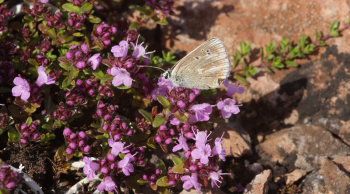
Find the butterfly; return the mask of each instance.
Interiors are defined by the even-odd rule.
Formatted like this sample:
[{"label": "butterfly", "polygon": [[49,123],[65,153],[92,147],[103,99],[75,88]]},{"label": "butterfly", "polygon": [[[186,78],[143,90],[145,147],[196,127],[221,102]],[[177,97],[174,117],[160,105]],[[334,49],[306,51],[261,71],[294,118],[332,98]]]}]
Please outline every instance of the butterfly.
[{"label": "butterfly", "polygon": [[180,87],[202,89],[211,89],[218,88],[223,81],[228,77],[230,73],[231,65],[226,49],[222,41],[218,38],[212,38],[199,46],[184,57],[174,65],[171,69],[166,71],[162,76],[166,79],[170,80],[175,87]]}]

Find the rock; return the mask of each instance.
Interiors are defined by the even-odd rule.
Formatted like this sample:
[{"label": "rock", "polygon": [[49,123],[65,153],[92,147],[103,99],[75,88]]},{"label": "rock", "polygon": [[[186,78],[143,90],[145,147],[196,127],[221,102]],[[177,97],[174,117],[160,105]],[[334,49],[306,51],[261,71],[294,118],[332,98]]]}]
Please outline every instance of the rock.
[{"label": "rock", "polygon": [[269,170],[265,170],[261,173],[256,176],[246,187],[244,194],[266,194],[268,191],[268,183],[271,178],[271,170],[267,169]]},{"label": "rock", "polygon": [[286,180],[286,184],[289,185],[294,183],[299,180],[308,173],[307,172],[307,171],[299,169],[295,169],[295,170],[287,174],[285,174]]},{"label": "rock", "polygon": [[327,156],[342,156],[350,154],[350,148],[339,140],[332,136],[332,134],[326,130],[318,126],[296,125],[296,126],[282,130],[267,136],[265,141],[257,146],[257,151],[261,158],[261,162],[272,166],[276,163],[279,163],[285,166],[292,168],[296,167],[308,171],[314,170],[316,168],[320,165],[320,158]]},{"label": "rock", "polygon": [[227,124],[223,123],[223,124],[218,125],[211,136],[212,137],[219,137],[223,135],[221,134],[224,134],[223,139],[223,146],[227,152],[227,156],[231,156],[238,157],[242,156],[244,154],[250,154],[252,153],[250,143],[250,139],[249,135],[236,124],[235,123],[231,123]]},{"label": "rock", "polygon": [[287,125],[292,125],[296,124],[299,118],[299,114],[297,110],[293,110],[290,115],[289,117],[284,119],[284,123]]},{"label": "rock", "polygon": [[342,168],[350,173],[350,156],[336,156],[334,157],[333,158],[333,162],[337,163]]},{"label": "rock", "polygon": [[348,144],[350,144],[350,121],[345,121],[347,122],[344,122],[339,131],[339,137],[343,139],[342,140]]},{"label": "rock", "polygon": [[303,187],[303,193],[307,194],[312,193],[328,194],[331,193],[342,194],[346,194],[350,193],[350,186],[349,188],[350,178],[348,172],[343,171],[336,163],[326,158],[323,158],[321,163],[320,170],[307,176],[304,182],[302,183]]},{"label": "rock", "polygon": [[[299,0],[284,0],[282,4],[280,0],[267,0],[263,1],[249,0],[215,0],[179,0],[175,2],[175,13],[170,20],[170,26],[165,27],[166,46],[174,50],[185,50],[189,52],[205,40],[214,37],[218,37],[222,39],[227,47],[230,54],[237,49],[242,41],[253,42],[255,46],[259,47],[265,45],[273,40],[281,40],[282,37],[287,37],[296,40],[303,34],[313,36],[316,29],[322,31],[328,32],[330,24],[335,20],[347,22],[350,11],[350,6],[347,0],[313,0],[309,1]],[[333,40],[342,52],[350,51],[349,34],[345,32],[345,37]]]}]

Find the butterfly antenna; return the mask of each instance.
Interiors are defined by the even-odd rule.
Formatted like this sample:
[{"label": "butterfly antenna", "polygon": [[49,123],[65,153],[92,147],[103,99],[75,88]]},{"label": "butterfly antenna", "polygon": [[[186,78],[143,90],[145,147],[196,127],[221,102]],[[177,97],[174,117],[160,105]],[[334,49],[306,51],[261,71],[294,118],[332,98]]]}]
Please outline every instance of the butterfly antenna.
[{"label": "butterfly antenna", "polygon": [[138,67],[149,68],[154,68],[160,70],[162,70],[163,72],[167,71],[159,67],[154,66],[150,66],[138,65]]}]

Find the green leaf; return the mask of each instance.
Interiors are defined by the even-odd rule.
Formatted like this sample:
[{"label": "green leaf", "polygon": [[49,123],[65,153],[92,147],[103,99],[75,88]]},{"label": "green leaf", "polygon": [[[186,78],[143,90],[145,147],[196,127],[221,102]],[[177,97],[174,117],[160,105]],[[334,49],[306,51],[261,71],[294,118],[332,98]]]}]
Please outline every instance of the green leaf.
[{"label": "green leaf", "polygon": [[240,46],[241,48],[241,52],[243,56],[244,57],[248,56],[248,54],[249,56],[252,48],[252,44],[250,43],[241,42]]},{"label": "green leaf", "polygon": [[273,66],[274,67],[279,69],[284,68],[284,64],[282,62],[282,58],[280,57],[276,57],[273,62],[272,64]]},{"label": "green leaf", "polygon": [[28,117],[26,121],[26,124],[29,126],[32,122],[33,121],[32,117]]},{"label": "green leaf", "polygon": [[251,65],[248,71],[248,72],[250,76],[254,76],[255,74],[259,72],[259,69],[255,67],[252,66]]},{"label": "green leaf", "polygon": [[93,4],[88,2],[85,2],[81,7],[81,12],[86,13],[90,12],[93,8]]},{"label": "green leaf", "polygon": [[158,162],[157,168],[161,170],[163,175],[164,174],[168,171],[165,170],[167,169],[165,164],[163,160],[159,159]]},{"label": "green leaf", "polygon": [[166,18],[162,20],[158,20],[157,23],[161,25],[168,25],[169,23]]},{"label": "green leaf", "polygon": [[2,4],[4,1],[5,0],[0,0],[0,4]]},{"label": "green leaf", "polygon": [[131,88],[131,86],[118,86],[117,88],[122,90],[126,90]]},{"label": "green leaf", "polygon": [[80,7],[77,6],[71,3],[66,3],[62,5],[62,8],[67,11],[69,12],[73,12],[78,13],[80,12]]},{"label": "green leaf", "polygon": [[289,60],[287,60],[286,63],[287,66],[290,67],[297,67],[299,64],[297,62]]},{"label": "green leaf", "polygon": [[142,109],[139,109],[138,111],[147,121],[152,122],[153,119],[152,114]]},{"label": "green leaf", "polygon": [[80,32],[75,32],[77,33],[73,33],[73,36],[78,37],[83,37],[84,35],[84,34]]},{"label": "green leaf", "polygon": [[169,187],[170,186],[168,182],[168,177],[166,176],[164,176],[160,178],[156,181],[156,185],[162,187]]},{"label": "green leaf", "polygon": [[138,179],[137,182],[137,183],[141,185],[144,185],[148,182],[142,179]]},{"label": "green leaf", "polygon": [[101,22],[101,19],[98,17],[93,15],[89,15],[88,20],[92,23],[97,24]]},{"label": "green leaf", "polygon": [[339,21],[335,21],[331,24],[330,28],[331,34],[331,36],[336,37],[340,36],[339,27],[340,27],[340,23]]},{"label": "green leaf", "polygon": [[152,123],[152,125],[155,129],[156,128],[166,123],[166,121],[164,117],[160,116],[156,116]]},{"label": "green leaf", "polygon": [[169,108],[171,104],[164,96],[160,95],[158,95],[157,98],[158,102],[163,105],[164,108]]},{"label": "green leaf", "polygon": [[73,65],[63,63],[59,63],[59,66],[63,68],[64,70],[69,71],[70,71],[70,70],[72,66]]},{"label": "green leaf", "polygon": [[174,156],[170,159],[173,161],[174,165],[174,167],[172,167],[173,172],[179,174],[183,174],[185,172],[183,160],[180,158],[176,156]]},{"label": "green leaf", "polygon": [[154,137],[151,137],[147,139],[147,141],[146,145],[151,148],[154,149],[158,148],[157,147],[155,143],[155,141]]},{"label": "green leaf", "polygon": [[15,128],[11,127],[8,132],[8,141],[11,142],[18,142],[20,139],[21,134],[20,136],[20,134]]}]

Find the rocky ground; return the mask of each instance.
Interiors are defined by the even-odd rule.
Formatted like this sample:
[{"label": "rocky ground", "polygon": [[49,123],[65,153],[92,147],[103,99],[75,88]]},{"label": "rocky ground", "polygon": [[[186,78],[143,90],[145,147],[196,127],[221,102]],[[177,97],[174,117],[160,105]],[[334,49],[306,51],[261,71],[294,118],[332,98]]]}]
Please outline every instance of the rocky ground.
[{"label": "rocky ground", "polygon": [[[227,168],[233,175],[226,178],[221,190],[225,193],[233,193],[241,191],[252,194],[275,193],[296,193],[315,194],[324,193],[345,194],[350,193],[350,77],[350,32],[345,32],[342,37],[329,41],[330,45],[316,55],[303,61],[302,67],[280,71],[274,74],[261,74],[256,78],[250,80],[251,85],[246,88],[246,92],[236,98],[243,104],[241,113],[229,122],[218,127],[217,134],[226,129],[225,145],[231,158],[226,164]],[[313,35],[315,30],[326,31],[333,20],[344,22],[350,18],[350,2],[346,0],[315,0],[311,1],[297,0],[180,0],[176,2],[176,13],[172,18],[169,26],[162,30],[163,44],[171,50],[190,51],[205,40],[215,36],[222,39],[231,54],[238,48],[241,41],[253,42],[255,47],[263,46],[273,40],[280,40],[283,36],[293,39],[299,38],[302,34]]]}]

